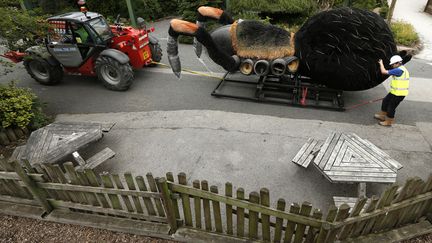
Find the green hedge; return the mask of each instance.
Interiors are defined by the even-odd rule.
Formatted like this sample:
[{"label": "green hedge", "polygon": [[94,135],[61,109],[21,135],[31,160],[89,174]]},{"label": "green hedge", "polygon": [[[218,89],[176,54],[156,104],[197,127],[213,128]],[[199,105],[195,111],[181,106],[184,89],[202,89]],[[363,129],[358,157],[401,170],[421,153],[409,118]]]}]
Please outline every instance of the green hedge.
[{"label": "green hedge", "polygon": [[408,46],[414,46],[419,43],[419,37],[417,33],[412,25],[406,22],[401,21],[391,22],[391,29],[394,35],[396,43],[401,45]]},{"label": "green hedge", "polygon": [[231,11],[235,13],[239,13],[243,11],[251,11],[260,12],[275,13],[280,12],[288,14],[295,14],[308,15],[316,9],[316,2],[312,0],[231,0],[229,6]]},{"label": "green hedge", "polygon": [[29,89],[16,87],[14,82],[9,83],[11,84],[5,85],[0,85],[0,128],[16,127],[25,128],[36,129],[45,125],[48,123],[48,117],[43,113],[42,109],[42,105],[35,94],[32,93]]}]

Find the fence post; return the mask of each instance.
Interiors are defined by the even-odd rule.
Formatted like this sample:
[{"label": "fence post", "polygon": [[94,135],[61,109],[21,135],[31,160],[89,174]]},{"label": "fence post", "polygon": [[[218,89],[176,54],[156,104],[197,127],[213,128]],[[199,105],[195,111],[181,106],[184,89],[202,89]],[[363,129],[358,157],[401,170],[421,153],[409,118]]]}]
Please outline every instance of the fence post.
[{"label": "fence post", "polygon": [[171,192],[169,189],[168,184],[166,178],[162,177],[157,180],[160,192],[161,192],[163,201],[163,204],[165,208],[167,218],[171,229],[170,230],[170,234],[172,234],[176,232],[178,227],[177,226],[177,222],[173,204],[171,198]]},{"label": "fence post", "polygon": [[26,173],[19,163],[15,161],[14,161],[10,163],[13,167],[15,171],[19,176],[23,182],[27,187],[31,193],[34,197],[36,199],[40,202],[41,206],[47,211],[43,214],[48,214],[53,211],[54,208],[52,206],[47,200],[44,192],[43,189],[39,188],[36,184]]}]

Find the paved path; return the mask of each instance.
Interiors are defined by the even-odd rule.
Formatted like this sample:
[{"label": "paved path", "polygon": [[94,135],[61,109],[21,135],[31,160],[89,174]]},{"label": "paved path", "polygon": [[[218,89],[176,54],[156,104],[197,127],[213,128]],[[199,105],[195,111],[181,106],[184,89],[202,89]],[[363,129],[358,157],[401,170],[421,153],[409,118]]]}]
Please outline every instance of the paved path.
[{"label": "paved path", "polygon": [[[305,200],[312,202],[314,206],[325,209],[332,203],[332,196],[352,197],[356,195],[356,185],[332,184],[312,167],[305,169],[296,165],[291,161],[303,144],[311,137],[324,140],[332,131],[343,132],[353,132],[375,144],[405,166],[398,173],[397,182],[404,182],[408,177],[417,176],[426,178],[432,169],[432,123],[420,123],[415,126],[396,125],[391,128],[384,128],[377,125],[360,125],[312,120],[292,119],[217,111],[196,110],[192,111],[181,111],[90,114],[84,115],[57,115],[57,121],[76,121],[115,122],[116,124],[108,134],[91,149],[97,150],[107,146],[111,148],[117,153],[116,157],[97,167],[97,172],[108,171],[115,173],[122,173],[128,171],[142,175],[151,172],[156,176],[163,176],[169,171],[174,173],[185,172],[189,177],[189,182],[195,179],[206,179],[212,184],[221,187],[228,181],[237,187],[242,186],[249,192],[265,187],[270,189],[273,203],[280,196],[290,202],[301,202]],[[381,193],[385,185],[368,185],[368,196]]]},{"label": "paved path", "polygon": [[424,12],[427,0],[398,0],[393,15],[393,19],[398,20],[402,20],[411,23],[419,34],[421,39],[424,46],[423,51],[416,56],[416,58],[423,59],[427,60],[432,62],[432,15]]}]

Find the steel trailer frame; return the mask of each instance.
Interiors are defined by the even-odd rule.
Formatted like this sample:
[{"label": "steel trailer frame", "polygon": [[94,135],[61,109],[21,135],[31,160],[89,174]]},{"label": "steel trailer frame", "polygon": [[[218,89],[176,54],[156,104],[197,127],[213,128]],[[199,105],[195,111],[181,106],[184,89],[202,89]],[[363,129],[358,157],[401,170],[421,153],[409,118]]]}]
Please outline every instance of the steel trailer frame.
[{"label": "steel trailer frame", "polygon": [[[343,96],[343,91],[328,88],[324,86],[311,83],[310,78],[294,74],[280,76],[268,75],[259,77],[258,81],[249,81],[229,78],[230,72],[227,72],[211,94],[213,96],[218,97],[239,99],[257,102],[275,103],[301,107],[308,107],[312,108],[333,110],[340,111],[345,111]],[[234,83],[251,87],[251,86],[255,86],[255,93],[253,96],[237,95],[227,94],[222,91],[229,83]]]}]

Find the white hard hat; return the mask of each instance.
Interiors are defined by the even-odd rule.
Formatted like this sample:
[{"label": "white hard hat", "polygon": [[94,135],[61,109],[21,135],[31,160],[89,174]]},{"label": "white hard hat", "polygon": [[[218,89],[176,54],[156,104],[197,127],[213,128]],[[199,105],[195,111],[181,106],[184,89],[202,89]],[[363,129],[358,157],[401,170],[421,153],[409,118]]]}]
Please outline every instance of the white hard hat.
[{"label": "white hard hat", "polygon": [[392,65],[396,63],[401,62],[403,61],[401,57],[399,55],[395,55],[391,57],[389,65]]}]

